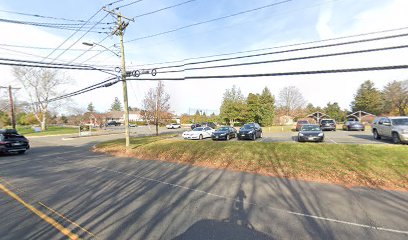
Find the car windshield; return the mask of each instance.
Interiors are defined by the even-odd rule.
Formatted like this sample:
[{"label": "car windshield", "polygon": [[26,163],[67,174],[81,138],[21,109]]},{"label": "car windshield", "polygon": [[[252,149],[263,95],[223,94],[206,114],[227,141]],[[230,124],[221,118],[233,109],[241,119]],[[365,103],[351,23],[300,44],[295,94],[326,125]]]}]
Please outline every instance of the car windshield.
[{"label": "car windshield", "polygon": [[402,118],[400,119],[392,119],[391,122],[392,120],[392,125],[397,125],[395,126],[403,125],[407,126],[408,124],[408,118]]},{"label": "car windshield", "polygon": [[196,127],[198,128],[194,128],[193,131],[202,131],[205,129],[202,127]]},{"label": "car windshield", "polygon": [[227,131],[230,129],[227,127],[222,127],[217,130],[218,131]]},{"label": "car windshield", "polygon": [[330,123],[334,123],[334,121],[332,120],[322,120],[321,123],[323,124]]},{"label": "car windshield", "polygon": [[253,129],[254,127],[254,126],[249,124],[245,124],[242,128],[243,129]]},{"label": "car windshield", "polygon": [[321,131],[320,127],[316,125],[304,125],[301,130],[304,131]]}]

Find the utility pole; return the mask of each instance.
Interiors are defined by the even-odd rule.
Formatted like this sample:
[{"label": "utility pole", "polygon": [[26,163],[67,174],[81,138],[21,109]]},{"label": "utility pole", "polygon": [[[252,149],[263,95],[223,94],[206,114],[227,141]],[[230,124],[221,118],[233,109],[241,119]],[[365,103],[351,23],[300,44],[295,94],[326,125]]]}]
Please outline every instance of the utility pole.
[{"label": "utility pole", "polygon": [[108,10],[105,6],[103,10],[116,16],[117,18],[117,28],[114,30],[113,35],[116,35],[120,37],[121,59],[121,74],[123,87],[124,109],[124,117],[125,131],[126,147],[127,149],[130,145],[130,139],[129,120],[128,95],[127,90],[126,75],[125,57],[123,39],[124,31],[128,25],[130,23],[122,21],[122,18],[134,22],[133,18],[131,19],[124,16],[119,12],[116,12],[112,10]]},{"label": "utility pole", "polygon": [[12,88],[10,85],[7,87],[0,86],[0,90],[2,88],[6,88],[6,89],[8,88],[9,97],[10,105],[10,112],[12,123],[13,130],[14,129],[16,129],[16,123],[14,107],[14,103],[13,99],[12,90],[17,90],[21,88]]}]

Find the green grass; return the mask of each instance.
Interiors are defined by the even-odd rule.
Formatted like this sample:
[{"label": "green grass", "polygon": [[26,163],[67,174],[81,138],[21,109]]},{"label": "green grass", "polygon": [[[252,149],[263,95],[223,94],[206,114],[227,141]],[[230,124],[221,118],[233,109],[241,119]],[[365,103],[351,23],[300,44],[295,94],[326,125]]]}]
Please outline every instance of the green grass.
[{"label": "green grass", "polygon": [[[131,149],[125,154],[143,159],[154,159],[184,163],[202,166],[221,168],[227,168],[235,170],[252,172],[275,176],[323,182],[342,184],[348,186],[365,186],[389,189],[408,190],[408,147],[401,145],[355,145],[299,143],[273,143],[242,141],[235,142],[192,141],[168,139],[172,136],[134,138],[131,142]],[[107,152],[115,154],[123,155],[125,151],[124,146],[124,140],[116,140],[103,143],[97,146],[97,151]]]},{"label": "green grass", "polygon": [[26,136],[42,136],[53,135],[68,134],[72,134],[80,132],[78,128],[69,127],[51,126],[50,125],[46,131],[39,132],[35,132],[31,127],[19,126],[17,128],[18,133],[22,134]]}]

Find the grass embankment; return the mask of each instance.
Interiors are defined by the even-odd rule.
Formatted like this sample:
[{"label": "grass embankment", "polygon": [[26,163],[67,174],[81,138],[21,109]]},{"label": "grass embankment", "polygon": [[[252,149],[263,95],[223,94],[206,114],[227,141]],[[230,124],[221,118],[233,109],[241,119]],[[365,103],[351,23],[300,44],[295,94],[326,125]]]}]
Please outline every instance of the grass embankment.
[{"label": "grass embankment", "polygon": [[167,136],[136,138],[131,139],[131,149],[126,153],[123,140],[110,141],[97,145],[95,151],[104,152],[120,156],[129,156],[144,159],[154,159],[217,168],[226,168],[234,170],[250,172],[279,177],[339,184],[347,186],[363,186],[387,189],[408,191],[408,147],[401,145],[354,145],[324,144],[272,143],[243,141],[235,142],[191,141],[171,139]]},{"label": "grass embankment", "polygon": [[23,126],[17,127],[18,134],[22,134],[26,136],[43,136],[52,135],[71,134],[78,133],[79,131],[79,129],[75,127],[69,127],[53,126],[49,126],[46,131],[36,132],[30,127],[21,127]]}]

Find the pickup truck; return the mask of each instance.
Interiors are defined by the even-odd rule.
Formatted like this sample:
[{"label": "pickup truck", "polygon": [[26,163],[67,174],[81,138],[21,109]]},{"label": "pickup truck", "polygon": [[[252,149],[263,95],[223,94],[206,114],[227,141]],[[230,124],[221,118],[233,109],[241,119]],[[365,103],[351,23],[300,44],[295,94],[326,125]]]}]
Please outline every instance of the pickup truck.
[{"label": "pickup truck", "polygon": [[181,125],[179,124],[174,123],[166,125],[167,130],[168,129],[172,129],[181,128]]}]

